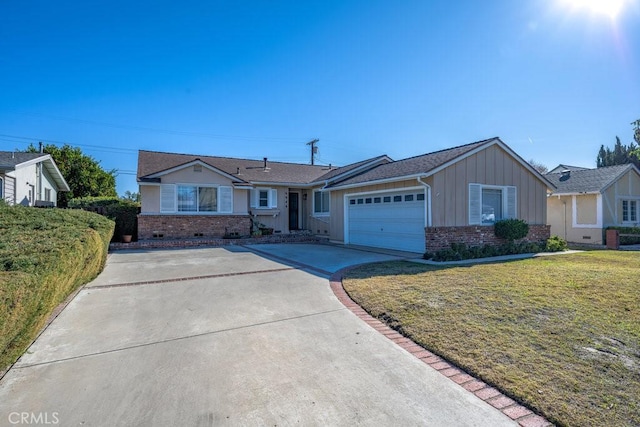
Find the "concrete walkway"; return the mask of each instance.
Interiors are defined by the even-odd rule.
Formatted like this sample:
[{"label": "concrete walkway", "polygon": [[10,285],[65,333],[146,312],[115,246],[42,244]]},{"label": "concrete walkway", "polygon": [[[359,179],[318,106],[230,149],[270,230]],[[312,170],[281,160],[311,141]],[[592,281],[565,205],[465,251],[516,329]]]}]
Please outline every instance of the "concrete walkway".
[{"label": "concrete walkway", "polygon": [[437,372],[363,322],[337,300],[329,286],[327,275],[347,265],[398,258],[388,255],[330,246],[329,245],[261,245],[256,248],[231,247],[203,249],[118,252],[110,255],[104,273],[83,289],[0,382],[0,425],[11,425],[18,414],[29,414],[67,426],[121,426],[314,425],[350,425],[515,426],[507,416]]}]

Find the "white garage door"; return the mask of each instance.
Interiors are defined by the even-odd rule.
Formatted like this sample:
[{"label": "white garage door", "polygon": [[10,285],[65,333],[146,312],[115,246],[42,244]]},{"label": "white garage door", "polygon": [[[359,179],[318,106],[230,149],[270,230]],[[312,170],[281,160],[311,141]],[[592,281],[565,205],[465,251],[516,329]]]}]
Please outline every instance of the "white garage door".
[{"label": "white garage door", "polygon": [[350,244],[385,248],[422,253],[425,249],[425,196],[423,190],[416,190],[393,193],[370,194],[363,196],[348,197],[348,231]]}]

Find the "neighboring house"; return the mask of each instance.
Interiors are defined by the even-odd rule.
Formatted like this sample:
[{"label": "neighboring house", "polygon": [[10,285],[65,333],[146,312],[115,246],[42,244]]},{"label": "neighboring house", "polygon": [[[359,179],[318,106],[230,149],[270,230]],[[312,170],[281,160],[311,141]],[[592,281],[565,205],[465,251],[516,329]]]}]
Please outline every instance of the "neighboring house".
[{"label": "neighboring house", "polygon": [[640,171],[632,164],[628,164],[592,169],[580,168],[560,165],[545,176],[557,187],[547,198],[548,222],[551,226],[551,233],[559,236],[570,242],[600,244],[604,242],[604,230],[610,226],[638,226],[640,222],[639,214],[640,202]]},{"label": "neighboring house", "polygon": [[140,239],[165,238],[220,237],[227,233],[249,234],[251,217],[281,234],[307,230],[337,242],[418,252],[447,248],[453,241],[474,245],[496,242],[492,225],[497,219],[520,218],[530,223],[530,240],[544,240],[550,235],[546,222],[546,192],[553,185],[498,138],[494,138],[395,162],[385,155],[342,167],[331,167],[229,158],[139,151],[138,175],[142,204],[139,220]]},{"label": "neighboring house", "polygon": [[19,204],[26,206],[44,206],[51,207],[56,206],[57,195],[58,191],[70,191],[70,188],[50,155],[41,153],[32,153],[0,151],[0,198],[10,205]]}]

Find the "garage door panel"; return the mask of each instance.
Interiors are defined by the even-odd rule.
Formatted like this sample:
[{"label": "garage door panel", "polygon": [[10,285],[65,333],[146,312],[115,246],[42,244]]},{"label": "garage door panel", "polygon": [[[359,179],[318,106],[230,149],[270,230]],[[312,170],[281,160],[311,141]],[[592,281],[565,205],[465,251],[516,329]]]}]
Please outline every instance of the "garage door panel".
[{"label": "garage door panel", "polygon": [[[399,192],[397,193],[376,194],[349,198],[355,202],[349,201],[348,217],[349,225],[348,230],[350,243],[361,245],[417,252],[423,252],[425,248],[424,228],[425,224],[425,200],[417,200],[416,192]],[[375,203],[374,199],[383,200],[390,196],[391,203]],[[406,201],[405,195],[413,195],[414,200]],[[357,204],[358,200],[362,200],[362,204]],[[370,199],[372,203],[365,202]]]}]

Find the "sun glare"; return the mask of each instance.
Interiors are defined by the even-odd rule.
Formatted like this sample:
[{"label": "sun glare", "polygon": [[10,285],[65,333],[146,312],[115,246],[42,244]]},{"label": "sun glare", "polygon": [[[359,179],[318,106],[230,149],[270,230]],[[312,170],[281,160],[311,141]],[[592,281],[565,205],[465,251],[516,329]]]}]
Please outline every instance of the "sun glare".
[{"label": "sun glare", "polygon": [[627,0],[562,0],[566,3],[570,4],[574,9],[587,9],[594,13],[603,14],[608,16],[612,19],[615,19],[622,9],[626,1]]}]

